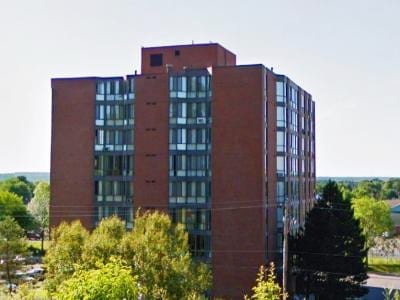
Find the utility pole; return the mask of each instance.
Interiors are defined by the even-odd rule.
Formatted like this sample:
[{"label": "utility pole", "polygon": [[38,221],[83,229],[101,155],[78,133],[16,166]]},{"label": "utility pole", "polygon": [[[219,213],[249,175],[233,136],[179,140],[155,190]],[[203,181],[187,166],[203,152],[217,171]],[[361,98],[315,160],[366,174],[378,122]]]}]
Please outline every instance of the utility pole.
[{"label": "utility pole", "polygon": [[288,262],[288,232],[289,218],[288,199],[286,199],[284,209],[284,214],[283,219],[284,217],[283,232],[283,272],[282,276],[283,296],[283,300],[286,300],[287,284],[287,272],[288,266],[287,268]]}]

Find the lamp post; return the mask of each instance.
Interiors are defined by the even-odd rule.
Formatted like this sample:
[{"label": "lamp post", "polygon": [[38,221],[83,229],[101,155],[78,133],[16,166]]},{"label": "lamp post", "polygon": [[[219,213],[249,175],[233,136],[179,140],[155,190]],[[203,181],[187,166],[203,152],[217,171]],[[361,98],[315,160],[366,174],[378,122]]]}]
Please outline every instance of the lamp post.
[{"label": "lamp post", "polygon": [[4,238],[5,244],[5,257],[4,262],[6,266],[6,270],[8,285],[10,286],[8,286],[10,294],[12,293],[12,285],[11,281],[10,272],[9,259],[10,261],[9,252],[9,248],[8,239],[6,238]]},{"label": "lamp post", "polygon": [[284,208],[283,221],[283,272],[282,277],[283,295],[283,299],[286,300],[287,282],[287,274],[288,254],[288,227],[289,223],[288,204],[288,199],[286,199]]}]

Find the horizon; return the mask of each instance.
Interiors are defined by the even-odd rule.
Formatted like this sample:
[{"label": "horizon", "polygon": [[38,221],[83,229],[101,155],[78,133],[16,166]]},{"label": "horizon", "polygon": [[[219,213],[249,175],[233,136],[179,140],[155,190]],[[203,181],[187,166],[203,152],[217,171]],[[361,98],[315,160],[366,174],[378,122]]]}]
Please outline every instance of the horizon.
[{"label": "horizon", "polygon": [[[323,175],[319,176],[319,175],[315,177],[318,179],[324,178],[328,179],[331,178],[335,179],[346,178],[365,179],[363,178],[370,179],[381,179],[386,180],[384,179],[400,178],[400,176],[349,176],[333,175],[335,176],[329,175]],[[4,172],[0,173],[0,176],[16,175],[20,174],[25,175],[29,174],[33,175],[42,174],[50,175],[51,172],[47,171],[37,171],[39,172],[33,171],[26,172],[24,171],[18,171],[14,172]]]}]

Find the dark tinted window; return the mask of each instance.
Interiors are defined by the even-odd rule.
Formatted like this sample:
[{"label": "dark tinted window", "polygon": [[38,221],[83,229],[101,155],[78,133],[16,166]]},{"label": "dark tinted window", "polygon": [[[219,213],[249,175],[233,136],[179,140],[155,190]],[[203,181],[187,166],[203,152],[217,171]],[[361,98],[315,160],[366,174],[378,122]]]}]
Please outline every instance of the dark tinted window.
[{"label": "dark tinted window", "polygon": [[150,57],[150,66],[154,67],[157,66],[162,66],[163,62],[163,58],[162,54],[151,54]]}]

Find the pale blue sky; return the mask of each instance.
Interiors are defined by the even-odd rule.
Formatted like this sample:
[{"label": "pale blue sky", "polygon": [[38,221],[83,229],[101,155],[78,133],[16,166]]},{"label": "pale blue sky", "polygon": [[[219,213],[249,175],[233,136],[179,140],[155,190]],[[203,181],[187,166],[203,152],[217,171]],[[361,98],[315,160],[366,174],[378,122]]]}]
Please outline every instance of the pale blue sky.
[{"label": "pale blue sky", "polygon": [[0,172],[31,171],[49,171],[50,165],[51,94],[50,81],[51,77],[102,76],[132,74],[135,69],[140,70],[140,47],[188,43],[218,42],[236,54],[239,64],[262,63],[277,72],[285,74],[313,95],[317,109],[316,127],[317,135],[317,176],[400,176],[400,160],[398,156],[400,148],[399,129],[400,97],[398,91],[400,84],[400,0],[342,0],[328,1],[300,0],[220,1],[112,0],[18,0],[10,1],[0,0]]}]

